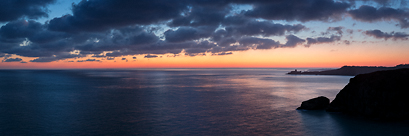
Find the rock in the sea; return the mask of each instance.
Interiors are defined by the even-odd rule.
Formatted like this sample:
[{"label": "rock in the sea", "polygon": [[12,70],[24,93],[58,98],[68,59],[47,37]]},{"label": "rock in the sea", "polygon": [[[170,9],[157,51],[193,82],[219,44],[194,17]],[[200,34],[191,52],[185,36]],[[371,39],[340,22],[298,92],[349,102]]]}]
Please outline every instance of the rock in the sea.
[{"label": "rock in the sea", "polygon": [[305,101],[302,102],[301,106],[296,109],[314,110],[322,110],[326,109],[329,105],[330,101],[327,97],[321,96],[316,98],[315,98]]},{"label": "rock in the sea", "polygon": [[362,115],[367,117],[380,119],[393,120],[409,119],[409,69],[400,69],[396,70],[381,71],[365,74],[358,75],[353,78],[351,78],[349,83],[339,92],[334,100],[330,104],[327,111],[336,112],[340,112],[356,114]]}]

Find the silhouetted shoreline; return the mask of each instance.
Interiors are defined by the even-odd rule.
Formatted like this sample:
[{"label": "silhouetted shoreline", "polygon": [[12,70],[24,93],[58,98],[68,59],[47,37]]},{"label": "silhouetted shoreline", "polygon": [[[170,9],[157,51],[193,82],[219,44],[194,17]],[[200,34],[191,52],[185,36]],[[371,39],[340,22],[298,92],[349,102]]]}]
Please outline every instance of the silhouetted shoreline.
[{"label": "silhouetted shoreline", "polygon": [[344,66],[338,69],[331,70],[315,71],[299,71],[295,70],[288,73],[286,74],[299,75],[340,75],[351,76],[355,76],[359,74],[364,74],[373,72],[378,71],[388,70],[392,70],[404,68],[409,68],[409,64],[402,64],[398,65],[394,67],[373,66]]},{"label": "silhouetted shoreline", "polygon": [[297,110],[301,109],[304,110],[325,110],[329,112],[341,112],[353,115],[359,115],[373,119],[388,121],[401,121],[409,119],[409,109],[408,111],[409,101],[405,98],[409,95],[407,83],[409,82],[409,68],[402,68],[402,69],[379,71],[371,73],[358,75],[350,79],[350,81],[336,96],[332,103],[326,96],[322,96],[307,100],[302,102],[301,106]]}]

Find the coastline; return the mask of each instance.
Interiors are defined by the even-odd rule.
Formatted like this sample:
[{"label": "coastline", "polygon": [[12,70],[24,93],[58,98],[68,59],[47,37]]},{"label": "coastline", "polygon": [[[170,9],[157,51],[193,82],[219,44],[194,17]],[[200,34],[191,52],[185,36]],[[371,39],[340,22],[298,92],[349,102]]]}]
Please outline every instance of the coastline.
[{"label": "coastline", "polygon": [[298,71],[296,70],[288,72],[287,74],[292,75],[338,75],[351,76],[355,76],[361,74],[371,73],[371,72],[387,70],[392,70],[404,68],[409,68],[409,64],[400,64],[393,67],[374,66],[344,66],[338,69],[329,70],[317,71]]}]

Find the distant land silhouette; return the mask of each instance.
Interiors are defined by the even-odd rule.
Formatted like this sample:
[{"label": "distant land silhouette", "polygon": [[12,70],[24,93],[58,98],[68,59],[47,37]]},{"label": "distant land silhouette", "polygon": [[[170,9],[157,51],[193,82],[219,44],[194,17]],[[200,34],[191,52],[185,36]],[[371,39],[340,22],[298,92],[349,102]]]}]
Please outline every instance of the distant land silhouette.
[{"label": "distant land silhouette", "polygon": [[409,64],[400,64],[393,67],[374,66],[344,66],[338,69],[327,70],[319,71],[299,71],[295,70],[288,73],[286,74],[299,75],[340,75],[351,76],[355,76],[359,74],[364,74],[373,72],[378,71],[388,70],[392,70],[404,68],[409,68]]}]

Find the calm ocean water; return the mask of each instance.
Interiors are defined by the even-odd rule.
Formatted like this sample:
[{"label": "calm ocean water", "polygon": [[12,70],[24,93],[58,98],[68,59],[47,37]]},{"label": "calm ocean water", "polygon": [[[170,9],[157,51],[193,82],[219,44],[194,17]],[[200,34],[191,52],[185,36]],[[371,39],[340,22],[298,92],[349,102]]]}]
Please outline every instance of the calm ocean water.
[{"label": "calm ocean water", "polygon": [[285,73],[294,69],[157,69],[151,70],[138,69],[136,70],[0,70],[0,135],[312,135],[340,135],[409,135],[409,122],[384,122],[346,115],[339,113],[329,113],[322,111],[306,111],[294,110],[300,105],[302,101],[319,96],[325,96],[333,100],[338,92],[349,82],[350,76],[287,75]]}]

